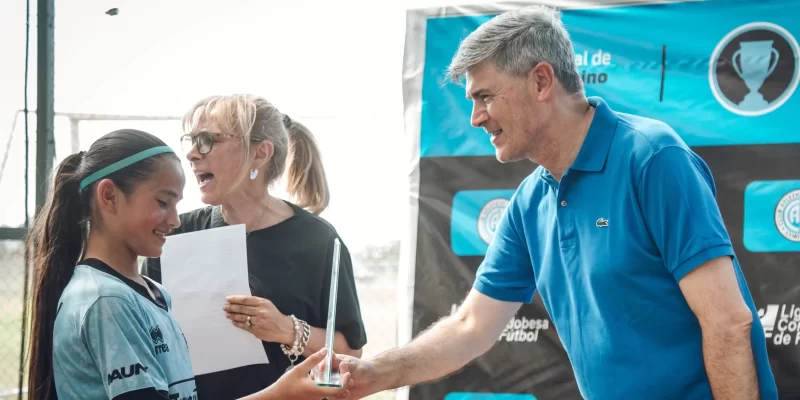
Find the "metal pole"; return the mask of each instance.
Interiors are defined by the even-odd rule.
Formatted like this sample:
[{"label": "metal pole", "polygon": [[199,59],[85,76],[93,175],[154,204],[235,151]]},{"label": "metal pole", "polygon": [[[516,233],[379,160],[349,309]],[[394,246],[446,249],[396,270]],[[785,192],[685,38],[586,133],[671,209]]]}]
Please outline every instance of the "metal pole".
[{"label": "metal pole", "polygon": [[80,151],[79,128],[79,124],[80,120],[75,118],[69,117],[70,124],[71,144],[71,155]]},{"label": "metal pole", "polygon": [[54,140],[54,0],[37,0],[38,4],[37,29],[38,44],[37,49],[37,76],[37,140],[36,163],[36,216],[39,213],[46,200],[49,180],[55,156]]},{"label": "metal pole", "polygon": [[18,400],[23,400],[23,394],[27,394],[27,389],[25,385],[26,359],[28,324],[28,309],[30,305],[28,301],[30,284],[30,275],[33,268],[31,257],[33,249],[27,240],[24,243],[24,266],[25,270],[23,284],[23,300],[22,315],[21,334],[20,357],[18,390]]},{"label": "metal pole", "polygon": [[[36,201],[35,216],[40,212],[47,198],[48,182],[55,156],[54,131],[54,17],[55,6],[54,0],[37,0],[37,95],[37,140],[36,163]],[[25,253],[25,269],[23,293],[23,308],[21,334],[22,341],[20,351],[19,390],[18,398],[22,400],[25,366],[25,354],[28,318],[28,294],[31,268],[29,255],[30,249],[26,244]]]}]

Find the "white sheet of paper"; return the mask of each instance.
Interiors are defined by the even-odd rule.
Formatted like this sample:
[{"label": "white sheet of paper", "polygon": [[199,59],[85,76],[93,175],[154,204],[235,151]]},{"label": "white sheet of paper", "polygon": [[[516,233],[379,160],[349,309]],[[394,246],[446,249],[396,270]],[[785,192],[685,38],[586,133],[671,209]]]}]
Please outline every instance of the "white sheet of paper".
[{"label": "white sheet of paper", "polygon": [[233,225],[172,236],[168,236],[162,252],[161,261],[162,282],[172,299],[172,311],[188,342],[194,373],[200,375],[249,365],[269,363],[261,341],[250,333],[233,326],[223,310],[226,297],[232,295],[251,295],[249,284],[247,260],[245,225]]}]

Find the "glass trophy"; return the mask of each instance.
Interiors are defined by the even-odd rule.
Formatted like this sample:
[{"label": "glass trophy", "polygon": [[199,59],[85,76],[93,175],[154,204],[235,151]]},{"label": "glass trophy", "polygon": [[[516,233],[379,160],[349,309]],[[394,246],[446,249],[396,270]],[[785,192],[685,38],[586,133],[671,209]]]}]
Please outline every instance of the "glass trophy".
[{"label": "glass trophy", "polygon": [[327,317],[327,321],[325,342],[325,346],[328,350],[324,363],[325,366],[323,371],[319,371],[319,367],[314,369],[315,380],[316,386],[335,387],[342,387],[341,377],[339,371],[332,371],[332,362],[334,354],[333,350],[334,346],[336,309],[337,305],[340,256],[340,242],[337,237],[334,242],[334,247],[329,298],[329,307]]}]

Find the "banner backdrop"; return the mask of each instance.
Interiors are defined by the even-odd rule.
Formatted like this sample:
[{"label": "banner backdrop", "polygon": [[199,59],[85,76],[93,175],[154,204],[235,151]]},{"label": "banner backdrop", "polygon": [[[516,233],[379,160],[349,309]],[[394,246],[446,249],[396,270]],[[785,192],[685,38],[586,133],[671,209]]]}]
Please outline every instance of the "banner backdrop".
[{"label": "banner backdrop", "polygon": [[[585,3],[581,9],[563,9],[563,19],[573,39],[575,56],[588,95],[603,97],[613,110],[660,119],[671,125],[710,166],[717,184],[718,202],[766,331],[771,363],[782,399],[800,398],[800,146],[800,131],[796,124],[800,109],[800,96],[795,95],[799,74],[800,0],[763,0],[622,4]],[[461,40],[482,23],[499,13],[525,4],[501,4],[416,10],[408,12],[404,75],[405,128],[412,140],[410,239],[404,249],[403,262],[406,268],[400,311],[408,318],[399,325],[402,344],[454,310],[468,293],[501,214],[517,185],[537,167],[529,162],[502,164],[497,162],[487,134],[470,126],[471,103],[465,99],[464,87],[444,82],[445,71]],[[568,358],[538,294],[531,305],[524,305],[488,353],[458,373],[435,383],[417,386],[399,395],[413,399],[540,399],[580,399]]]}]

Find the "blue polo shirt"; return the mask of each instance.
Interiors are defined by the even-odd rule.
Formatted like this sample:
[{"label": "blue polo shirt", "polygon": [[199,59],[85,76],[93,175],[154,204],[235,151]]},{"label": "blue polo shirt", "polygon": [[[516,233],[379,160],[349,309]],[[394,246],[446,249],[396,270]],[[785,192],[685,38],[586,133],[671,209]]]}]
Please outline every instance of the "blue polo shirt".
[{"label": "blue polo shirt", "polygon": [[530,302],[537,289],[570,359],[581,394],[588,399],[712,399],[712,393],[704,366],[701,329],[677,282],[699,265],[718,257],[731,256],[742,294],[753,314],[751,341],[757,368],[762,400],[777,399],[776,385],[769,365],[763,328],[733,250],[715,199],[715,186],[709,168],[668,125],[654,120],[612,111],[600,97],[588,99],[596,109],[593,121],[577,158],[559,182],[541,166],[522,182],[511,200],[478,272],[474,287],[483,294],[502,301]]}]

